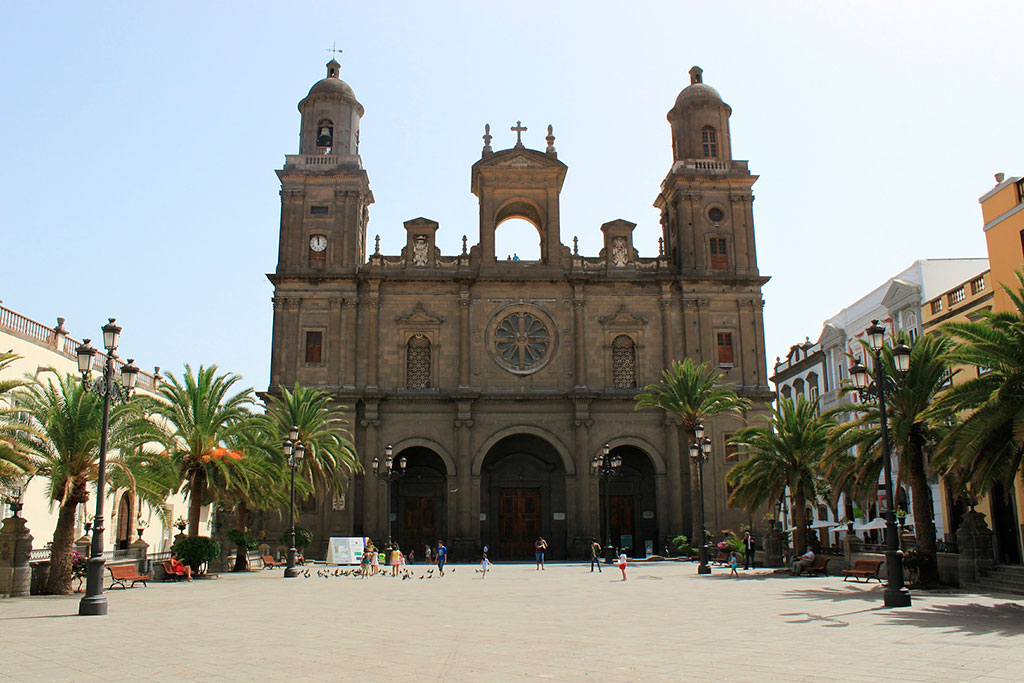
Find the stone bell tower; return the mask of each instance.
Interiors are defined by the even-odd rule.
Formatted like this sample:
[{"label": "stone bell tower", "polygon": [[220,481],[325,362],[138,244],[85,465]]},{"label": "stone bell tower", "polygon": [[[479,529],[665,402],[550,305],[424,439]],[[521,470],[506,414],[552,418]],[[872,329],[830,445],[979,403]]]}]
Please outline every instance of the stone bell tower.
[{"label": "stone bell tower", "polygon": [[560,241],[559,196],[567,170],[567,166],[557,159],[552,128],[548,125],[547,146],[544,152],[526,148],[521,139],[522,132],[528,130],[519,121],[512,131],[518,133],[514,148],[493,152],[490,143],[490,127],[486,128],[482,158],[473,165],[471,172],[471,190],[478,197],[480,208],[480,229],[479,250],[481,266],[485,268],[495,263],[495,232],[499,224],[510,218],[521,218],[534,225],[540,236],[540,261],[546,265],[557,265],[569,252]]},{"label": "stone bell tower", "polygon": [[352,273],[366,261],[366,227],[368,220],[368,207],[374,200],[359,154],[359,123],[364,112],[351,87],[339,78],[340,64],[333,58],[327,65],[327,76],[313,85],[308,94],[298,105],[301,116],[299,154],[287,155],[284,168],[277,171],[281,184],[281,218],[278,274],[331,274]]},{"label": "stone bell tower", "polygon": [[690,85],[681,91],[667,116],[672,132],[673,163],[654,205],[660,210],[666,254],[672,263],[685,275],[727,275],[748,277],[757,275],[752,209],[752,186],[758,177],[749,173],[746,161],[733,160],[729,120],[732,110],[715,89],[703,83],[702,68],[695,66],[690,71]]}]

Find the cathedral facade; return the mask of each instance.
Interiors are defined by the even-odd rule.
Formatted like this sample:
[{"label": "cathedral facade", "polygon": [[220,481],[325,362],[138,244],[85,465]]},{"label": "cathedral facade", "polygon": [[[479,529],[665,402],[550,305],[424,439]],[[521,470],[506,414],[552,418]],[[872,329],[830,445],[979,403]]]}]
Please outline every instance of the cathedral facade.
[{"label": "cathedral facade", "polygon": [[[664,233],[655,254],[642,257],[633,243],[634,223],[619,219],[601,225],[604,248],[594,257],[562,243],[558,197],[568,169],[558,158],[550,128],[545,150],[528,149],[519,138],[511,149],[493,150],[488,129],[481,156],[471,167],[471,189],[479,200],[479,233],[474,244],[464,236],[461,254],[445,255],[434,245],[439,223],[422,217],[406,221],[407,243],[399,254],[368,253],[367,229],[373,196],[358,151],[362,108],[334,60],[298,106],[301,116],[300,149],[277,171],[282,185],[279,260],[274,274],[274,317],[270,392],[299,383],[328,390],[348,409],[353,439],[366,472],[332,500],[304,502],[299,522],[311,530],[322,551],[329,536],[365,535],[382,541],[390,533],[407,551],[444,538],[457,556],[489,544],[492,558],[532,558],[534,539],[544,536],[554,559],[582,556],[594,536],[631,549],[634,556],[661,551],[672,536],[692,533],[698,492],[692,490],[687,436],[676,419],[658,410],[634,411],[634,395],[674,360],[688,357],[717,366],[734,389],[754,402],[744,417],[713,417],[705,427],[715,446],[704,473],[707,528],[713,532],[751,522],[748,512],[729,508],[724,474],[740,456],[724,444],[732,433],[764,416],[772,396],[767,386],[760,276],[755,254],[751,188],[756,179],[743,161],[731,159],[729,108],[696,68],[668,115],[674,161],[655,198]],[[513,217],[532,223],[540,237],[539,259],[510,261],[495,252],[495,230]],[[373,461],[388,452],[405,465],[404,475],[390,483],[372,475]],[[592,463],[606,448],[621,460],[620,474],[605,483],[592,472]]]}]

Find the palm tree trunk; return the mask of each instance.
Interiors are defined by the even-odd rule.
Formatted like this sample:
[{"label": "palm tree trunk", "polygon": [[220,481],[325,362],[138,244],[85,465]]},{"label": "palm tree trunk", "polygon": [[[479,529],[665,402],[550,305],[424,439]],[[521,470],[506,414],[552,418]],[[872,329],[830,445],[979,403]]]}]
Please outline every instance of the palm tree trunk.
[{"label": "palm tree trunk", "polygon": [[793,510],[792,508],[795,528],[793,532],[793,557],[797,557],[805,552],[807,547],[807,518],[806,499],[801,496],[793,496],[792,500]]},{"label": "palm tree trunk", "polygon": [[[248,513],[248,509],[246,501],[242,500],[237,503],[235,510],[236,514],[236,528],[244,534],[246,530]],[[236,554],[236,560],[232,571],[239,572],[248,571],[247,548],[243,545],[239,545]]]},{"label": "palm tree trunk", "polygon": [[206,473],[201,469],[197,469],[192,475],[192,480],[190,484],[189,501],[190,508],[188,532],[190,536],[198,536],[202,504],[203,498],[205,493]]},{"label": "palm tree trunk", "polygon": [[85,481],[74,483],[71,491],[62,500],[59,510],[58,519],[52,541],[50,565],[47,580],[46,593],[61,595],[72,593],[72,554],[76,509],[79,504],[88,500],[88,496]]},{"label": "palm tree trunk", "polygon": [[907,457],[907,464],[912,495],[912,508],[914,516],[914,529],[918,550],[924,555],[924,561],[919,570],[919,582],[925,586],[938,584],[939,579],[936,550],[936,530],[934,522],[930,488],[927,481],[922,443],[918,435],[911,436]]}]

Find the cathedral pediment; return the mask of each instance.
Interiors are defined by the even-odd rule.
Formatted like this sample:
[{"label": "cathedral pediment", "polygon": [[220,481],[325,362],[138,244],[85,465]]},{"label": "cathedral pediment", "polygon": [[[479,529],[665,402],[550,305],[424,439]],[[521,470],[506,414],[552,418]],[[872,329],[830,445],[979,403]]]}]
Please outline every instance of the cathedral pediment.
[{"label": "cathedral pediment", "polygon": [[436,316],[426,311],[421,302],[418,302],[414,308],[409,312],[395,317],[395,322],[405,325],[431,325],[435,326],[445,322],[445,316]]},{"label": "cathedral pediment", "polygon": [[646,325],[649,320],[645,317],[636,315],[628,311],[624,303],[617,312],[613,314],[599,318],[599,322],[603,325],[608,326],[634,328]]}]

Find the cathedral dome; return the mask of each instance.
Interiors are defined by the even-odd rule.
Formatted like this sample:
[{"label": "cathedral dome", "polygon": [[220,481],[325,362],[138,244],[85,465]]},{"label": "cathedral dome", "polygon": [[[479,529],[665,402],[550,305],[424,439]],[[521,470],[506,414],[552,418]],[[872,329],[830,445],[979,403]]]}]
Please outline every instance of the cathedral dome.
[{"label": "cathedral dome", "polygon": [[688,101],[700,99],[722,101],[720,94],[713,88],[701,82],[697,82],[690,85],[681,91],[677,97],[675,106],[679,106]]},{"label": "cathedral dome", "polygon": [[356,100],[354,92],[350,86],[339,78],[340,64],[336,61],[332,59],[327,65],[328,73],[327,77],[314,84],[306,97],[311,97],[315,95],[324,95],[344,97]]}]

